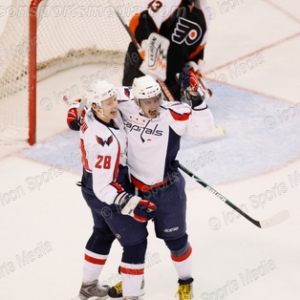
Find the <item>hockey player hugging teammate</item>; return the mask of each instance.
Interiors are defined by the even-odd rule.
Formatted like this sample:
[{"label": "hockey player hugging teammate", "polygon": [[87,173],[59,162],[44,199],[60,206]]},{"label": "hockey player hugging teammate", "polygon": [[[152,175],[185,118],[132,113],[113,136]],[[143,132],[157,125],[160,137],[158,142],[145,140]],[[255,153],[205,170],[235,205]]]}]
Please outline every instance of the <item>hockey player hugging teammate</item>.
[{"label": "hockey player hugging teammate", "polygon": [[[186,206],[185,181],[178,169],[178,162],[176,158],[180,145],[181,135],[186,134],[197,137],[203,136],[213,128],[214,124],[213,117],[203,98],[197,92],[198,86],[190,83],[192,77],[186,76],[186,71],[178,80],[186,95],[191,101],[192,107],[185,103],[163,101],[161,87],[153,78],[147,75],[135,79],[132,88],[134,100],[130,100],[130,89],[126,87],[117,89],[117,97],[120,101],[118,108],[121,112],[127,136],[128,147],[127,152],[127,163],[129,167],[131,181],[138,190],[138,197],[141,206],[145,202],[150,209],[144,219],[153,218],[156,237],[164,241],[170,252],[173,263],[178,276],[178,289],[177,294],[180,300],[192,299],[192,248],[189,243],[186,228]],[[130,291],[140,289],[142,280],[144,264],[136,260],[136,265],[127,264],[122,261],[120,267],[123,282],[109,289],[108,293],[111,298],[139,299],[140,290],[136,295],[130,295]],[[146,247],[147,227],[147,222],[138,223],[137,234],[143,242],[137,247]],[[131,274],[131,288],[126,281],[126,274]],[[136,244],[130,249],[139,257]],[[128,223],[135,220],[128,217]],[[130,270],[134,265],[134,270]]]}]

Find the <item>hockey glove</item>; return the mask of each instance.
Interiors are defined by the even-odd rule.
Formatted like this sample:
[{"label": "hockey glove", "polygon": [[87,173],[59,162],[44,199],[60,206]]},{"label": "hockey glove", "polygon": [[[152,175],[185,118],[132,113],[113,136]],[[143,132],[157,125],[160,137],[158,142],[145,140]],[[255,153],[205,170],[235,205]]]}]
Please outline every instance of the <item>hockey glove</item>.
[{"label": "hockey glove", "polygon": [[156,205],[148,200],[141,199],[140,197],[129,194],[125,192],[123,192],[117,196],[114,202],[114,203],[120,210],[123,215],[128,215],[132,217],[137,221],[143,223],[147,221],[152,218],[153,218],[153,213],[156,209]]},{"label": "hockey glove", "polygon": [[80,99],[75,99],[77,100],[71,101],[69,100],[65,94],[63,98],[63,99],[67,106],[68,106],[67,123],[70,129],[73,130],[79,130],[80,126],[80,124],[77,117],[78,113],[78,108],[80,104]]},{"label": "hockey glove", "polygon": [[199,84],[197,78],[195,74],[192,70],[186,70],[182,72],[177,74],[176,77],[177,82],[181,87],[184,90],[187,100],[191,101],[191,105],[193,109],[194,108],[202,104],[205,98],[205,94],[199,86]]},{"label": "hockey glove", "polygon": [[[199,88],[204,91],[205,96],[205,100],[208,100],[211,96],[212,98],[212,92],[206,85],[202,77],[202,72],[204,68],[204,63],[201,59],[198,63],[198,64],[193,61],[189,61],[185,63],[184,70],[188,70],[193,71],[196,76],[197,80],[198,78]],[[201,92],[200,93],[201,95]]]},{"label": "hockey glove", "polygon": [[191,92],[193,91],[197,91],[199,85],[198,82],[197,78],[195,74],[192,70],[187,70],[189,71],[184,71],[180,73],[177,74],[176,79],[181,88],[186,91],[187,90]]},{"label": "hockey glove", "polygon": [[77,99],[73,101],[71,101],[65,96],[64,95],[63,99],[68,106],[68,108],[67,123],[70,129],[73,130],[78,131],[80,128],[81,123],[83,118],[85,114],[85,107],[87,100],[87,99],[84,95],[81,99]]}]

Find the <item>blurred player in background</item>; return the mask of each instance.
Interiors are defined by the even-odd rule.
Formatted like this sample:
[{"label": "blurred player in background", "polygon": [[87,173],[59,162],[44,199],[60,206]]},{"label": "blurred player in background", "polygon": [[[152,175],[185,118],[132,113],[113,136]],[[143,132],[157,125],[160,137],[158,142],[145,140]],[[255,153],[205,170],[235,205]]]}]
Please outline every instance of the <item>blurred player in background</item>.
[{"label": "blurred player in background", "polygon": [[[124,65],[124,71],[122,84],[125,86],[131,86],[135,77],[139,77],[148,74],[165,82],[174,99],[180,100],[181,96],[180,86],[176,82],[175,75],[185,70],[192,70],[197,76],[199,81],[203,83],[201,78],[204,65],[204,50],[207,39],[207,34],[209,23],[209,10],[205,0],[198,0],[194,1],[184,0],[155,0],[153,1],[147,1],[147,4],[141,12],[133,16],[129,24],[129,28],[136,42],[142,47],[142,51],[138,51],[135,43],[131,42],[129,45]],[[212,92],[205,88],[208,98]]]},{"label": "blurred player in background", "polygon": [[83,118],[79,123],[78,116],[78,104],[70,103],[67,122],[71,130],[79,130],[80,146],[82,154],[83,173],[81,183],[82,194],[91,210],[94,223],[93,232],[86,245],[83,273],[83,279],[78,298],[84,300],[94,296],[99,300],[107,299],[109,286],[98,285],[98,279],[108,257],[113,241],[117,238],[123,248],[122,258],[120,267],[122,278],[124,299],[137,299],[141,292],[148,233],[144,224],[152,217],[152,212],[157,208],[154,204],[130,193],[129,183],[127,174],[126,157],[127,141],[123,122],[120,115],[114,86],[107,82],[98,80],[92,84],[92,91],[88,97],[90,107],[82,114]]}]

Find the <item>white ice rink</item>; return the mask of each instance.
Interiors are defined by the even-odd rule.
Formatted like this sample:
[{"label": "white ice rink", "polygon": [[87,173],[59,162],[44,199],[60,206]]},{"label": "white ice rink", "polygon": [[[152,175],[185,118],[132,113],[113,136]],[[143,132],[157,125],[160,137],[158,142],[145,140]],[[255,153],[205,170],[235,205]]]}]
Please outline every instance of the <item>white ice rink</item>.
[{"label": "white ice rink", "polygon": [[[211,86],[215,96],[207,102],[216,118],[216,125],[223,125],[227,130],[226,137],[196,140],[188,138],[183,138],[178,160],[255,219],[264,220],[282,210],[289,210],[290,219],[275,227],[263,230],[256,227],[187,176],[188,209],[187,214],[188,232],[194,255],[194,300],[267,300],[300,300],[300,110],[299,105],[300,83],[300,0],[222,0],[218,1],[208,0],[211,16],[211,25],[205,57],[206,63],[205,77]],[[80,164],[75,133],[69,131],[66,124],[66,106],[57,96],[67,90],[78,97],[83,91],[81,79],[83,75],[105,74],[107,79],[117,85],[121,84],[122,66],[100,65],[88,65],[61,72],[39,83],[38,96],[37,145],[31,148],[25,144],[0,147],[0,300],[70,300],[76,298],[81,282],[84,246],[91,233],[92,223],[90,212],[75,182],[80,179]],[[162,241],[155,238],[153,227],[150,222],[145,274],[146,282],[145,300],[158,300],[173,299],[177,288],[177,277],[167,249]],[[119,281],[117,270],[121,255],[121,247],[115,242],[100,281],[113,285]],[[0,17],[0,31],[6,18]]]}]

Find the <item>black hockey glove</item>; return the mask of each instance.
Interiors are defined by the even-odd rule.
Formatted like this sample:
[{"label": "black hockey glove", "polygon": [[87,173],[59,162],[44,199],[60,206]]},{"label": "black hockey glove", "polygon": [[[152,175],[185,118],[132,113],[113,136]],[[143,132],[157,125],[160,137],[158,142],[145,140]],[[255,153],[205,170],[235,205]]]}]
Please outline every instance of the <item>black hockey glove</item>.
[{"label": "black hockey glove", "polygon": [[129,194],[125,192],[122,192],[115,198],[114,203],[123,215],[128,215],[132,217],[137,221],[143,223],[147,221],[152,218],[153,218],[153,212],[157,209],[156,205],[148,200],[141,199],[140,197]]}]

